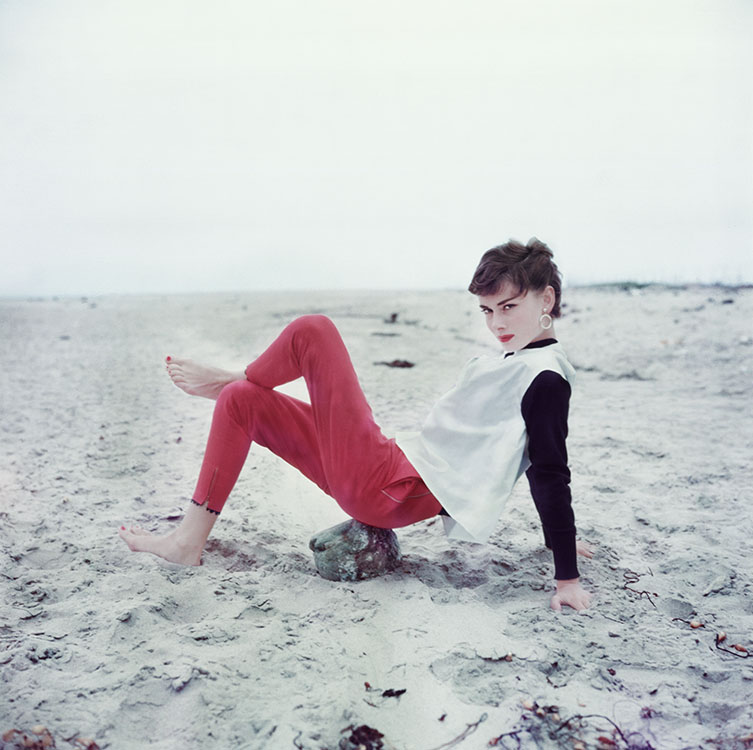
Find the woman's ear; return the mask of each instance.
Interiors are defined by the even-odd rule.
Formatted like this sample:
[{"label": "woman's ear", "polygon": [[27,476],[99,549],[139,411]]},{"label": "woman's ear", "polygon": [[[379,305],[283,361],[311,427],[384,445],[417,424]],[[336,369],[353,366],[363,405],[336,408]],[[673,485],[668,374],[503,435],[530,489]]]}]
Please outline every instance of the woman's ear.
[{"label": "woman's ear", "polygon": [[554,289],[550,284],[544,289],[543,296],[543,300],[546,307],[549,312],[554,306],[556,298],[556,294]]}]

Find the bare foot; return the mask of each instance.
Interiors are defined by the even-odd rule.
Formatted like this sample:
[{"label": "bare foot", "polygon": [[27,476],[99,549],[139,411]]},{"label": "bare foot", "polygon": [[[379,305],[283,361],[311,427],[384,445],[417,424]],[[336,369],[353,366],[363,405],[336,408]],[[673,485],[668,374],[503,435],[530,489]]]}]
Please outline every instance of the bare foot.
[{"label": "bare foot", "polygon": [[156,535],[137,526],[133,526],[128,529],[122,526],[118,533],[132,551],[148,552],[171,562],[189,566],[200,566],[202,548],[196,549],[195,545],[189,545],[181,544],[177,538],[175,531],[163,536]]},{"label": "bare foot", "polygon": [[121,525],[119,535],[133,552],[148,552],[171,562],[192,566],[200,565],[202,551],[209,535],[218,517],[217,513],[208,511],[208,507],[191,502],[187,506],[181,523],[169,533],[165,535],[153,534],[137,526],[127,528]]},{"label": "bare foot", "polygon": [[235,373],[218,368],[201,365],[189,359],[182,359],[167,357],[167,371],[174,384],[188,394],[216,400],[224,386],[236,380],[245,380],[245,373]]}]

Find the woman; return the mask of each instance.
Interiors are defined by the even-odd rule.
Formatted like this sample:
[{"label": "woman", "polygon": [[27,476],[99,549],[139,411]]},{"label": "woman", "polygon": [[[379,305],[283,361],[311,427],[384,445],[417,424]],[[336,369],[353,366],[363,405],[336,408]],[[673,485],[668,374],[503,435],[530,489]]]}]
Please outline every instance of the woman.
[{"label": "woman", "polygon": [[[478,357],[467,363],[456,386],[434,406],[421,432],[388,440],[374,421],[346,349],[333,322],[321,315],[299,317],[241,374],[168,358],[167,369],[174,383],[188,393],[217,400],[204,459],[193,498],[179,527],[162,537],[135,527],[119,531],[131,550],[149,552],[179,564],[198,565],[206,540],[243,466],[252,441],[267,447],[328,492],[351,517],[374,527],[397,528],[442,514],[448,536],[484,542],[493,530],[516,480],[526,470],[547,543],[554,555],[556,588],[550,602],[555,611],[566,605],[581,611],[589,606],[590,596],[580,584],[575,555],[593,556],[589,546],[576,542],[565,443],[572,368],[554,334],[553,319],[560,316],[561,279],[550,250],[536,238],[525,245],[512,241],[484,253],[468,290],[476,295],[490,331],[502,344],[503,355]],[[273,389],[303,376],[309,392],[310,405]]]}]

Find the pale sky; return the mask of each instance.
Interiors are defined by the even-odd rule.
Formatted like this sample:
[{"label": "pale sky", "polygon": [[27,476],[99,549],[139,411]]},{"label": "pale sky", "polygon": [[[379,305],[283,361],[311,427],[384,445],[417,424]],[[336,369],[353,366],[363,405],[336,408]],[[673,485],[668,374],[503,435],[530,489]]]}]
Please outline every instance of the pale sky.
[{"label": "pale sky", "polygon": [[753,2],[746,0],[286,0],[201,2],[191,0],[0,0],[0,296],[318,288],[465,288],[481,252],[512,237],[525,241],[534,234],[551,246],[568,284],[619,280],[753,283]]}]

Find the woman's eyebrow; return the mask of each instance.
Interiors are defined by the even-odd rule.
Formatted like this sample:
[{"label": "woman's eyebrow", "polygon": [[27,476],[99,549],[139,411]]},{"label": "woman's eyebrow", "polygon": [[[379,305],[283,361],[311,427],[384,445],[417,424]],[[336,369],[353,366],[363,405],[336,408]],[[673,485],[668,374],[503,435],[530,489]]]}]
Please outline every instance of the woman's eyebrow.
[{"label": "woman's eyebrow", "polygon": [[[496,302],[496,306],[500,306],[506,304],[511,301],[518,298],[520,296],[519,294],[509,298],[501,301],[497,303]],[[490,307],[486,305],[480,304],[479,306],[481,310],[486,309],[491,309]]]}]

